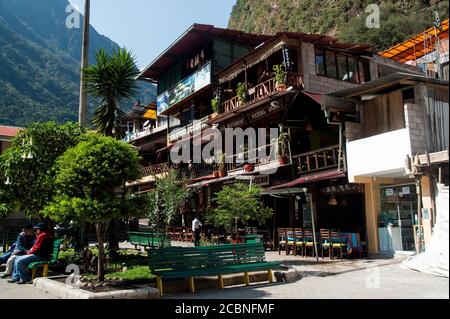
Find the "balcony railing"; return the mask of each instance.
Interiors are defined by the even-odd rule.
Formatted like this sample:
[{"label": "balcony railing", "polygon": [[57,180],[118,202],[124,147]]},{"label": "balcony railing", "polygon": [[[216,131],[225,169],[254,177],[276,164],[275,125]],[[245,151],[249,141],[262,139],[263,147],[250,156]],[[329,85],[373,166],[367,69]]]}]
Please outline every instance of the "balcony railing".
[{"label": "balcony railing", "polygon": [[[274,77],[253,87],[248,90],[249,97],[248,101],[244,103],[239,100],[238,95],[222,103],[222,108],[224,113],[229,112],[243,105],[254,103],[267,97],[276,94],[278,91],[276,84],[275,78]],[[291,86],[299,88],[303,85],[303,79],[301,75],[294,73],[288,73],[287,78],[287,86]]]},{"label": "balcony railing", "polygon": [[170,169],[171,167],[172,166],[166,163],[161,163],[163,164],[158,164],[145,167],[142,167],[141,170],[140,178],[142,178],[150,176],[155,176],[161,174],[167,173]]},{"label": "balcony railing", "polygon": [[169,140],[170,142],[174,142],[182,138],[191,134],[199,133],[200,132],[204,129],[209,127],[209,126],[208,122],[210,118],[211,117],[207,116],[199,120],[195,120],[195,121],[183,127],[175,129],[171,132],[169,134]]},{"label": "balcony railing", "polygon": [[346,170],[344,153],[342,149],[339,153],[340,148],[339,145],[334,145],[329,147],[316,150],[298,155],[293,156],[293,162],[296,164],[300,174],[304,174],[317,171],[340,167],[341,169]]},{"label": "balcony railing", "polygon": [[135,140],[161,131],[167,129],[167,124],[151,128],[146,129],[141,131],[135,132],[128,132],[124,139],[122,139],[126,142],[129,142]]}]

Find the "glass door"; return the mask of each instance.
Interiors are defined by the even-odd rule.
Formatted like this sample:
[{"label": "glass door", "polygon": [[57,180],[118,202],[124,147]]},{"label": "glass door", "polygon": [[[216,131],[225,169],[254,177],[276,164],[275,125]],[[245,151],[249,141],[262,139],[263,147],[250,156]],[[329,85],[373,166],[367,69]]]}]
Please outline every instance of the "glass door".
[{"label": "glass door", "polygon": [[381,188],[381,212],[379,218],[379,227],[387,227],[389,236],[391,249],[394,251],[398,250],[409,251],[415,251],[414,227],[417,223],[417,199],[416,184],[408,184],[406,185],[400,185],[386,186]]}]

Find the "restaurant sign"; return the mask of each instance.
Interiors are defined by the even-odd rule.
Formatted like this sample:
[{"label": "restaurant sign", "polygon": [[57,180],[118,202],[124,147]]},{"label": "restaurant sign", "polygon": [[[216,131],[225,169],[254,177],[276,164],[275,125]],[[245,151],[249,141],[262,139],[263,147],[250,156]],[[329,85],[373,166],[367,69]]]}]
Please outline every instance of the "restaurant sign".
[{"label": "restaurant sign", "polygon": [[249,119],[252,121],[254,121],[266,116],[279,110],[282,109],[281,103],[278,101],[273,101],[272,103],[265,107],[260,109],[257,111],[249,115]]},{"label": "restaurant sign", "polygon": [[171,107],[189,96],[205,87],[211,83],[211,63],[209,62],[200,69],[188,77],[181,81],[172,88],[158,96],[157,101],[157,111],[158,115],[165,111]]}]

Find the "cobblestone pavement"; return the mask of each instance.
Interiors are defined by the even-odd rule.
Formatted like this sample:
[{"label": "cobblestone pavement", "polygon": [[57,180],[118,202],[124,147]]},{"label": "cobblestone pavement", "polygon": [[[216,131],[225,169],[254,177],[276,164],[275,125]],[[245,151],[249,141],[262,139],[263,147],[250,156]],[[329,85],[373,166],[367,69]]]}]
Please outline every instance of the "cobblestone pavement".
[{"label": "cobblestone pavement", "polygon": [[[291,283],[278,283],[270,284],[262,283],[254,283],[247,287],[237,286],[224,289],[202,290],[198,291],[194,294],[187,293],[166,294],[164,298],[175,299],[191,298],[206,299],[268,298],[283,299],[321,299],[328,298],[361,299],[370,298],[379,299],[418,298],[449,298],[449,279],[403,269],[399,265],[401,258],[354,259],[342,261],[338,260],[320,259],[318,264],[315,259],[289,255],[276,252],[266,252],[266,258],[270,261],[279,261],[296,269],[301,274],[301,279]],[[37,290],[31,285],[8,284],[5,280],[0,280],[0,299],[54,299],[54,297]],[[191,244],[174,242],[174,246],[188,246]],[[121,248],[133,248],[127,243],[121,243]]]}]

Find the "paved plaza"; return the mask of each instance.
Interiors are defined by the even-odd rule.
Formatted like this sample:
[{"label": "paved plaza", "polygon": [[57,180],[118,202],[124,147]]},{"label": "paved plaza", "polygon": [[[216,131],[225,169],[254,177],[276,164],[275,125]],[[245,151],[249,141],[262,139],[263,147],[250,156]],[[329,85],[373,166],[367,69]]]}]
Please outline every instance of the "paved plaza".
[{"label": "paved plaza", "polygon": [[[295,269],[301,277],[296,282],[267,284],[263,283],[253,283],[248,287],[238,286],[228,287],[223,290],[214,289],[206,290],[200,290],[195,294],[187,293],[167,293],[164,298],[196,298],[200,299],[257,298],[293,299],[363,299],[367,298],[376,299],[418,298],[423,299],[432,298],[449,299],[449,279],[403,269],[400,265],[402,258],[389,258],[338,260],[320,259],[318,264],[314,258],[306,258],[298,256],[287,256],[283,251],[279,256],[278,252],[266,252],[266,258],[270,261],[278,261]],[[0,299],[53,299],[55,298],[36,289],[31,285],[8,284],[6,280],[0,280]],[[120,247],[129,248],[129,244],[123,243]],[[174,243],[174,245],[187,245],[180,243]]]}]

